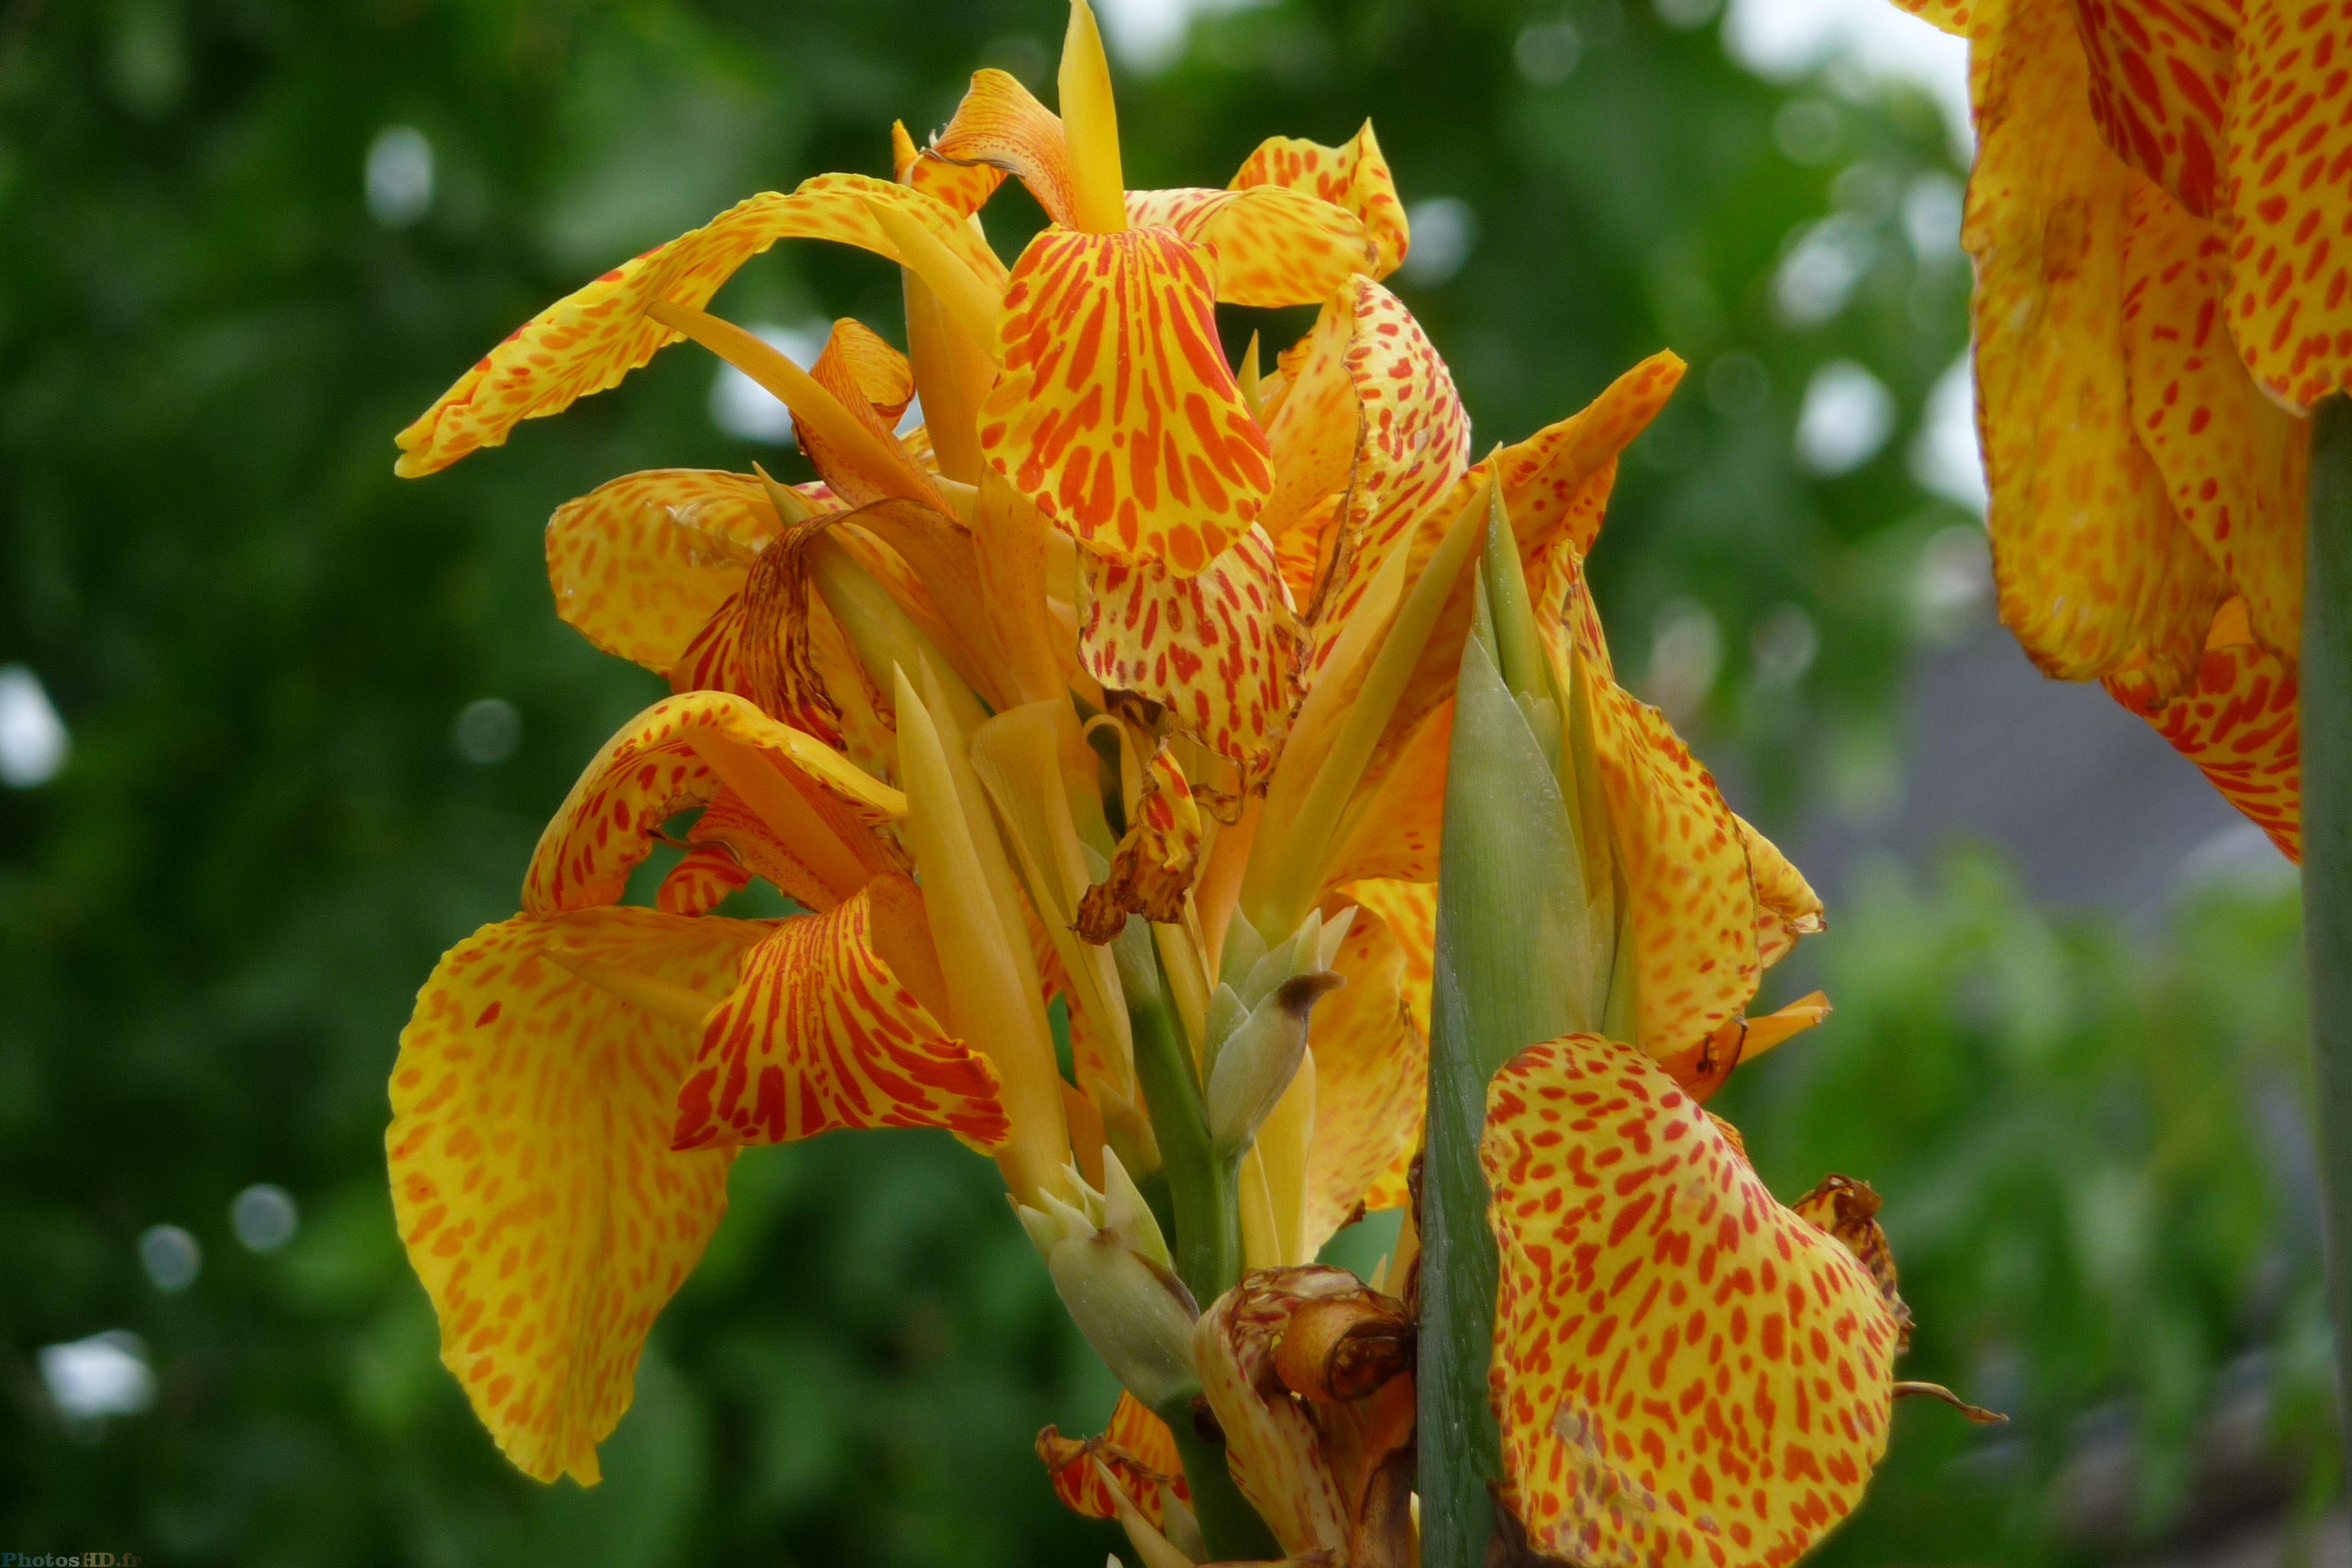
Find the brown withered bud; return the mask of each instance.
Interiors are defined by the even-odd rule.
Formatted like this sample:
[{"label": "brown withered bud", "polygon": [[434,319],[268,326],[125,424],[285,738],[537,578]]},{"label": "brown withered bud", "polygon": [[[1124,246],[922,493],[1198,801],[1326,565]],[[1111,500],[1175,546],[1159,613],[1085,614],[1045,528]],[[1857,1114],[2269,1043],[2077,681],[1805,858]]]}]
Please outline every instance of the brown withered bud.
[{"label": "brown withered bud", "polygon": [[1292,1315],[1273,1356],[1276,1375],[1287,1390],[1318,1403],[1344,1403],[1366,1397],[1393,1377],[1412,1368],[1417,1327],[1400,1301],[1368,1289],[1357,1293],[1304,1301]]}]

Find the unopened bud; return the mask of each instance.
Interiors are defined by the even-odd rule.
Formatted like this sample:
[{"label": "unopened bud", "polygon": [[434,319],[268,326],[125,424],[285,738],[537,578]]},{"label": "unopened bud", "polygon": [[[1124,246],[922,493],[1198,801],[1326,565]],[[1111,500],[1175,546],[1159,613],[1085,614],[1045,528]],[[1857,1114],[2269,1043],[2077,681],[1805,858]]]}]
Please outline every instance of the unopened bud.
[{"label": "unopened bud", "polygon": [[1047,1258],[1048,1269],[1074,1322],[1121,1384],[1149,1408],[1166,1409],[1190,1399],[1200,1389],[1192,1344],[1197,1308],[1189,1291],[1169,1268],[1127,1246],[1108,1230],[1066,1237],[1055,1243]]},{"label": "unopened bud", "polygon": [[1309,1016],[1317,1000],[1343,983],[1343,978],[1326,970],[1296,976],[1276,986],[1219,1048],[1211,1071],[1206,1096],[1207,1120],[1212,1139],[1222,1148],[1245,1150],[1297,1072],[1307,1045]]}]

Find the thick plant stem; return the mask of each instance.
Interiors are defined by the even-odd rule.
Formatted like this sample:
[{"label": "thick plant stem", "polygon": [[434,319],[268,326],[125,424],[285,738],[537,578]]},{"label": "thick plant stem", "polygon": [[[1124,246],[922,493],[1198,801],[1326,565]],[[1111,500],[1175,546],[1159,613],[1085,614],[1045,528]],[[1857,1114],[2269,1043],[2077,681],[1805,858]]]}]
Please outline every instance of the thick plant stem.
[{"label": "thick plant stem", "polygon": [[[1119,954],[1132,1033],[1136,1068],[1160,1151],[1174,1223],[1173,1257],[1179,1277],[1204,1308],[1240,1280],[1244,1259],[1234,1161],[1219,1154],[1208,1131],[1202,1083],[1151,942],[1122,945]],[[1281,1553],[1270,1532],[1233,1481],[1222,1443],[1202,1433],[1191,1406],[1157,1412],[1174,1433],[1204,1541],[1213,1561],[1272,1560]]]},{"label": "thick plant stem", "polygon": [[2327,1269],[2338,1382],[2339,1416],[2346,1424],[2346,1453],[2352,1456],[2352,816],[2336,808],[2352,796],[2352,399],[2338,394],[2321,402],[2313,417],[2300,691],[2304,902],[2309,1005],[2319,1126]]}]

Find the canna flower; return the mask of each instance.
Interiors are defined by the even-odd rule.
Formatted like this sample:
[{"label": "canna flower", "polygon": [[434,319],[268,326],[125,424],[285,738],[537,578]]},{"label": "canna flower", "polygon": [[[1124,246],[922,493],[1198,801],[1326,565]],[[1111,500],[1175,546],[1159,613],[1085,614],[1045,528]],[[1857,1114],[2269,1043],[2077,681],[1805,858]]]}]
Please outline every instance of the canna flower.
[{"label": "canna flower", "polygon": [[2295,705],[2311,405],[2352,384],[2352,132],[2347,121],[2347,15],[2340,5],[2261,0],[2213,10],[2129,0],[1897,0],[1972,46],[1971,100],[1979,140],[1963,237],[1978,266],[1974,352],[2001,615],[2038,665],[2059,679],[2097,679],[2186,755],[2292,858],[2300,854],[2299,735]]},{"label": "canna flower", "polygon": [[[1334,1550],[1327,1531],[1285,1534],[1313,1479],[1231,1415],[1231,1451],[1195,1423],[1176,1333],[1192,1322],[1192,1373],[1216,1405],[1222,1333],[1261,1271],[1298,1270],[1364,1209],[1404,1205],[1425,1102],[1435,896],[1457,667],[1475,614],[1474,557],[1497,512],[1535,591],[1545,650],[1583,696],[1561,720],[1608,810],[1630,972],[1625,1037],[1692,1096],[1823,1013],[1817,999],[1748,1021],[1761,973],[1821,920],[1803,879],[1730,810],[1661,719],[1615,685],[1582,574],[1621,454],[1675,387],[1681,362],[1658,354],[1578,413],[1474,464],[1467,416],[1434,346],[1381,281],[1410,240],[1370,127],[1339,148],[1274,138],[1222,190],[1125,191],[1100,40],[1076,3],[1055,113],[1003,73],[985,71],[929,146],[894,128],[892,179],[834,174],[758,197],[601,277],[517,330],[399,437],[401,473],[425,475],[616,382],[681,337],[719,353],[786,403],[815,481],[675,468],[621,476],[557,510],[546,541],[558,612],[598,647],[662,675],[674,688],[593,758],[534,853],[519,911],[452,948],[423,989],[394,1071],[387,1147],[401,1235],[440,1315],[444,1357],[501,1448],[529,1475],[593,1481],[650,1327],[721,1220],[729,1165],[743,1148],[879,1126],[940,1128],[993,1160],[1074,1316],[1132,1382],[1102,1437],[1038,1442],[1061,1496],[1194,1559],[1255,1530],[1270,1550]],[[805,370],[705,308],[733,269],[782,237],[847,243],[900,269],[907,352],[845,319]],[[1270,368],[1224,358],[1217,304],[1317,304],[1317,323]],[[1024,182],[1050,222],[1008,266],[973,219],[1007,175]],[[726,899],[756,879],[791,901],[783,920],[730,919]],[[1390,1375],[1339,1400],[1383,1399],[1381,1465],[1411,1390]],[[1364,1475],[1335,1480],[1361,1525]]]}]

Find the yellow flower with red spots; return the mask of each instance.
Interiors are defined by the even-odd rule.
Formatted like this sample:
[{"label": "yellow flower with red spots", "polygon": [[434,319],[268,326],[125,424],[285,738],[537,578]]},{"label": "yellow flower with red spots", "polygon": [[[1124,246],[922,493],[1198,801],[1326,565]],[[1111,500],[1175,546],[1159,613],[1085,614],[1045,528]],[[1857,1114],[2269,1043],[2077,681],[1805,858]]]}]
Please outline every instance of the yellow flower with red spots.
[{"label": "yellow flower with red spots", "polygon": [[[1655,355],[1575,415],[1473,464],[1468,419],[1440,355],[1382,279],[1406,253],[1403,215],[1370,127],[1343,147],[1270,140],[1223,189],[1124,190],[1107,69],[1084,3],[1075,5],[1056,115],[1003,73],[986,71],[928,148],[897,132],[891,180],[835,174],[749,201],[559,300],[485,357],[400,437],[402,473],[426,474],[618,380],[684,336],[725,357],[787,404],[815,481],[680,469],[624,475],[558,510],[546,542],[559,613],[591,640],[673,685],[593,759],[533,855],[518,914],[459,943],[426,982],[394,1068],[388,1152],[401,1233],[441,1316],[444,1358],[519,1468],[593,1481],[650,1326],[721,1219],[729,1164],[742,1148],[857,1127],[939,1127],[992,1157],[1084,1327],[1155,1372],[1151,1316],[1201,1314],[1189,1355],[1234,1444],[1204,1476],[1190,1429],[1129,1396],[1101,1439],[1039,1444],[1066,1500],[1193,1556],[1234,1484],[1290,1552],[1372,1552],[1410,1513],[1374,1485],[1410,1433],[1410,1381],[1376,1356],[1325,1393],[1317,1471],[1296,1421],[1265,1427],[1232,1379],[1250,1336],[1311,1300],[1395,1335],[1402,1309],[1332,1280],[1286,1285],[1361,1209],[1404,1205],[1423,1117],[1441,821],[1457,669],[1486,521],[1498,507],[1534,591],[1548,657],[1577,670],[1640,994],[1627,1047],[1661,1095],[1706,1096],[1735,1065],[1822,1016],[1818,998],[1748,1022],[1760,974],[1821,919],[1804,879],[1730,809],[1661,718],[1616,686],[1582,572],[1622,452],[1675,389],[1681,362]],[[845,320],[806,369],[704,309],[736,268],[782,237],[845,242],[900,268],[907,351]],[[1318,304],[1317,323],[1270,368],[1226,361],[1217,305]],[[1009,174],[1036,195],[1049,224],[1008,267],[971,220]],[[1142,1284],[1142,1317],[1071,1295],[1092,1247],[1143,1248],[1098,1275]],[[724,900],[757,879],[797,906],[782,920],[729,919]],[[1614,1122],[1591,1136],[1596,1163],[1631,1158],[1637,1137]],[[1885,1394],[1864,1363],[1862,1391],[1816,1396],[1826,1420]],[[1171,1209],[1173,1250],[1137,1218],[1143,1193]],[[1391,1276],[1410,1297],[1411,1228]]]},{"label": "yellow flower with red spots", "polygon": [[2352,384],[2352,15],[2340,1],[2255,0],[2214,10],[2146,0],[1897,0],[1971,45],[1971,100],[1979,139],[1963,237],[1979,269],[1973,317],[1979,402],[2002,616],[2040,666],[2060,679],[2104,680],[2114,697],[2148,720],[2292,858],[2300,854],[2299,737],[2295,711],[2311,405]]}]

